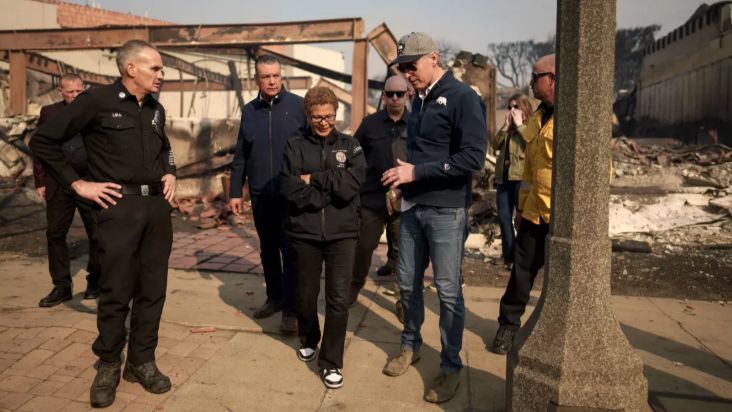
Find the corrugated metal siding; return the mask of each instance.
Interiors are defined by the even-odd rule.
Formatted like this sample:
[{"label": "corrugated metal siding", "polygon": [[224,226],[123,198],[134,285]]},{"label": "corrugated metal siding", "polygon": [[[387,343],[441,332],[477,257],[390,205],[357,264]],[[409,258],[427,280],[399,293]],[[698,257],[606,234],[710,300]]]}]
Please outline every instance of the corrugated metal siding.
[{"label": "corrugated metal siding", "polygon": [[715,118],[722,121],[730,121],[732,114],[732,58],[727,58],[714,63],[671,78],[652,85],[641,86],[639,90],[639,98],[638,113],[640,118],[651,118],[667,124],[698,121],[704,119]]}]

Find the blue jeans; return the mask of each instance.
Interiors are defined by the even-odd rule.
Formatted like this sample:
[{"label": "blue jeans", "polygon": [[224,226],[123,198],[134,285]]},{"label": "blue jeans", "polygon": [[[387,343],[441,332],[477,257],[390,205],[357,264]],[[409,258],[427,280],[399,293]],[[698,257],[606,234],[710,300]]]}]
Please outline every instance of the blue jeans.
[{"label": "blue jeans", "polygon": [[401,299],[404,309],[404,327],[401,337],[401,345],[418,352],[422,344],[421,327],[424,320],[424,307],[423,286],[424,272],[431,260],[433,265],[434,277],[440,304],[440,313],[439,326],[441,338],[441,369],[455,373],[460,371],[462,363],[459,355],[462,345],[465,311],[461,283],[461,266],[465,241],[467,237],[467,212],[465,208],[446,208],[417,205],[406,211],[400,216],[400,229],[397,277],[401,293]]},{"label": "blue jeans", "polygon": [[519,190],[521,182],[505,180],[504,183],[496,186],[496,199],[499,224],[501,232],[502,246],[502,250],[504,262],[509,263],[513,263],[513,251],[515,240],[515,233],[513,223],[513,213],[518,204]]}]

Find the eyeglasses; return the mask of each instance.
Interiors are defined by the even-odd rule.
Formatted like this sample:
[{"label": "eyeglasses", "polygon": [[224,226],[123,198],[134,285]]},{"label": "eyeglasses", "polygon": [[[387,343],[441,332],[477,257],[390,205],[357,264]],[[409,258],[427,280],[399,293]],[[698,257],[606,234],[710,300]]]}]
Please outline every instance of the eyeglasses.
[{"label": "eyeglasses", "polygon": [[404,96],[406,93],[406,91],[384,91],[384,95],[388,98],[396,98],[394,97],[400,98],[404,97]]},{"label": "eyeglasses", "polygon": [[310,120],[315,123],[317,124],[322,123],[324,120],[328,123],[332,123],[336,120],[336,116],[337,115],[333,114],[332,115],[320,116],[310,116]]},{"label": "eyeglasses", "polygon": [[535,82],[541,77],[548,75],[553,75],[553,73],[549,72],[536,73],[532,72],[531,77],[531,81],[532,83]]},{"label": "eyeglasses", "polygon": [[416,61],[413,62],[400,64],[397,66],[397,70],[402,73],[412,72],[416,72],[417,70]]},{"label": "eyeglasses", "polygon": [[516,109],[520,108],[519,107],[516,103],[515,105],[508,105],[507,110]]}]

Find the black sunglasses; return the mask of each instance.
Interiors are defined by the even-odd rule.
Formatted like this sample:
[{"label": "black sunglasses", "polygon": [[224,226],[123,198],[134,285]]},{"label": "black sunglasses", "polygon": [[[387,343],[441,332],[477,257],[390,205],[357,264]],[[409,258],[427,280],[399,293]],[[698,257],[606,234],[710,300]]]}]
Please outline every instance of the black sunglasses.
[{"label": "black sunglasses", "polygon": [[406,93],[406,91],[384,91],[384,95],[388,98],[395,98],[393,97],[402,98]]},{"label": "black sunglasses", "polygon": [[414,62],[399,64],[397,67],[398,71],[402,73],[410,72],[414,72],[417,70],[416,61]]},{"label": "black sunglasses", "polygon": [[532,72],[531,77],[531,82],[535,82],[541,77],[552,74],[553,76],[553,73],[549,72],[536,73]]},{"label": "black sunglasses", "polygon": [[513,109],[511,108],[515,109],[517,109],[520,107],[517,105],[510,105],[506,108],[509,110]]}]

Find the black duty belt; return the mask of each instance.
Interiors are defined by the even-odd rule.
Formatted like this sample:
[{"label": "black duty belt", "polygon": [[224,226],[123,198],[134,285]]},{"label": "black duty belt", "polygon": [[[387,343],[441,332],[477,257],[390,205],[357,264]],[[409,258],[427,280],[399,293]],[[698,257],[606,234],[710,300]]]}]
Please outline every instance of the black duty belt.
[{"label": "black duty belt", "polygon": [[120,192],[124,195],[154,196],[162,195],[162,187],[161,183],[154,183],[150,184],[122,184]]}]

